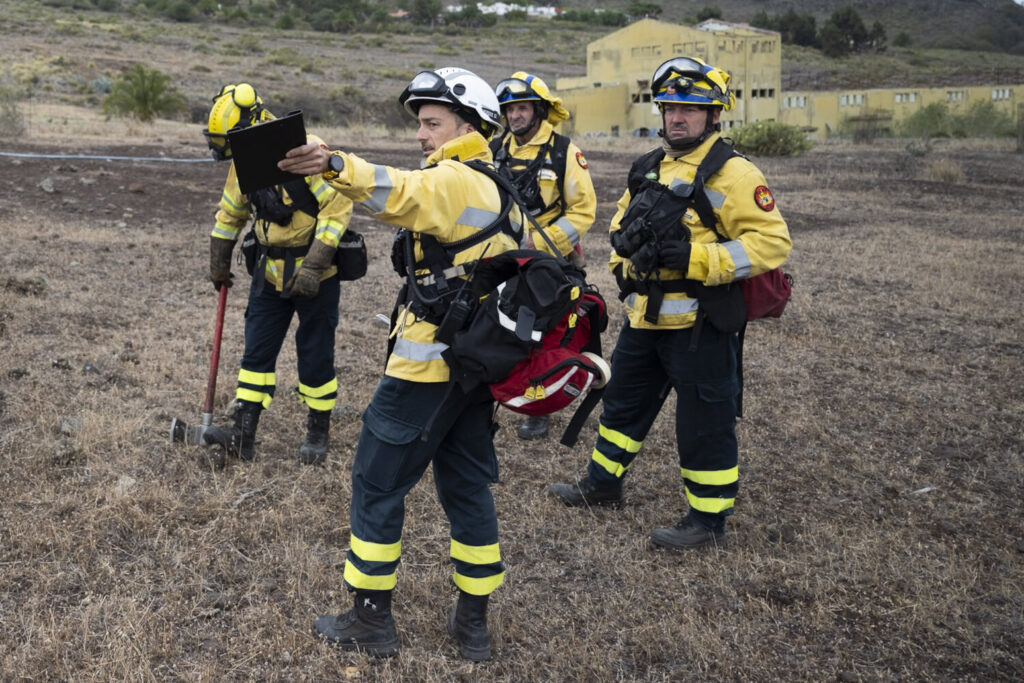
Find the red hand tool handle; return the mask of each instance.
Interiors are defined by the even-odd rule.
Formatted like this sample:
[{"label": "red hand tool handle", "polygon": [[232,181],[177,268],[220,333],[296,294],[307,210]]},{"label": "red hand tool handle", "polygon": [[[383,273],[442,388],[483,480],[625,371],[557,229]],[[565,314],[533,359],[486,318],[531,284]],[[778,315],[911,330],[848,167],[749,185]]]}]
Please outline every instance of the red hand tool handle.
[{"label": "red hand tool handle", "polygon": [[207,414],[212,413],[218,372],[220,351],[228,287],[222,284],[219,294],[212,353],[211,357],[208,381],[203,412]]}]

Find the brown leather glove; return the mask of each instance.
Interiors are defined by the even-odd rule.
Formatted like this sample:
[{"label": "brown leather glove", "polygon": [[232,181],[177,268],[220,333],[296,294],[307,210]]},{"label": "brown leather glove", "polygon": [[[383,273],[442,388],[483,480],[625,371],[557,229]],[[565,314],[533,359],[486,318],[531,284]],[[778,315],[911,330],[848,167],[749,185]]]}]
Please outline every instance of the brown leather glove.
[{"label": "brown leather glove", "polygon": [[300,266],[285,286],[285,290],[290,296],[310,298],[317,294],[322,276],[327,269],[333,265],[336,248],[329,246],[319,239],[314,239]]},{"label": "brown leather glove", "polygon": [[231,287],[233,275],[230,270],[232,251],[235,245],[234,241],[211,236],[210,251],[210,278],[214,285],[215,290],[219,291],[222,285]]}]

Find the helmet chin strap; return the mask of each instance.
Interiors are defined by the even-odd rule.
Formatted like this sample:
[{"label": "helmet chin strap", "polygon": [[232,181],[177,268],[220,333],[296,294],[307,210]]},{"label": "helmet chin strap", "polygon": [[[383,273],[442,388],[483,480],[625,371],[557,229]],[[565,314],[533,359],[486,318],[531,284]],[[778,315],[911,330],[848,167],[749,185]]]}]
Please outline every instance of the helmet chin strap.
[{"label": "helmet chin strap", "polygon": [[713,109],[709,107],[707,110],[707,117],[704,131],[698,136],[686,138],[679,140],[673,140],[667,137],[665,133],[664,113],[662,113],[662,129],[658,131],[658,135],[674,150],[687,152],[694,149],[704,142],[716,129],[713,120]]}]

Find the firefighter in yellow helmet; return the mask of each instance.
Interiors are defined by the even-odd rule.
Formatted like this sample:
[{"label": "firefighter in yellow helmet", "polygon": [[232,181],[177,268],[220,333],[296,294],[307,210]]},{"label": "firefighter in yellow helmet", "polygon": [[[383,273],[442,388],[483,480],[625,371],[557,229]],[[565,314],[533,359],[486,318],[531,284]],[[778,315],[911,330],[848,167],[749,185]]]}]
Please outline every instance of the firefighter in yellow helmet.
[{"label": "firefighter in yellow helmet", "polygon": [[[581,240],[594,222],[597,200],[587,162],[582,152],[568,137],[555,132],[554,126],[570,117],[569,113],[540,77],[521,71],[497,84],[495,90],[507,128],[504,136],[490,141],[496,168],[510,177],[539,225],[553,242],[563,256],[582,266]],[[549,415],[527,417],[517,432],[520,438],[530,440],[546,437],[549,427]],[[528,243],[530,247],[550,252],[551,248],[542,237],[531,234]]]},{"label": "firefighter in yellow helmet", "polygon": [[670,390],[676,390],[676,440],[688,510],[676,526],[654,529],[649,540],[657,547],[680,550],[725,543],[725,518],[733,512],[738,486],[738,452],[735,428],[740,390],[739,345],[747,310],[737,282],[781,266],[792,248],[788,229],[760,170],[752,162],[735,153],[719,131],[721,113],[734,105],[728,74],[697,59],[679,57],[661,64],[651,78],[652,95],[662,114],[661,146],[635,160],[610,227],[613,250],[610,263],[626,307],[626,319],[612,355],[612,377],[604,392],[599,431],[586,476],[576,482],[553,484],[550,492],[569,506],[621,504],[623,482]]},{"label": "firefighter in yellow helmet", "polygon": [[[294,314],[300,321],[295,335],[299,381],[298,396],[308,407],[306,439],[299,449],[299,460],[305,464],[320,464],[325,458],[328,444],[330,417],[336,401],[337,383],[333,364],[340,288],[334,261],[336,247],[351,218],[352,202],[332,189],[320,178],[302,178],[245,195],[240,190],[233,160],[231,162],[210,239],[210,276],[216,289],[232,286],[231,260],[233,248],[246,225],[254,218],[249,247],[243,247],[252,277],[245,319],[245,346],[238,378],[231,452],[246,462],[254,458],[255,437],[261,411],[269,407],[276,392],[276,360]],[[232,160],[228,131],[259,124],[273,118],[250,83],[225,86],[214,99],[205,135],[215,160]],[[307,137],[312,142],[322,144],[315,136]]]},{"label": "firefighter in yellow helmet", "polygon": [[489,485],[497,479],[497,462],[493,442],[493,399],[485,384],[468,392],[453,380],[444,355],[450,344],[441,323],[460,310],[458,295],[477,260],[521,247],[523,218],[515,206],[509,213],[494,180],[463,162],[492,161],[486,139],[503,130],[498,104],[490,86],[477,75],[455,66],[417,73],[399,97],[399,102],[419,124],[416,137],[425,158],[421,170],[401,170],[371,163],[349,152],[328,152],[311,143],[291,151],[279,165],[284,170],[327,180],[336,190],[367,208],[375,217],[399,227],[407,284],[400,293],[394,318],[394,341],[384,375],[366,412],[353,463],[350,514],[351,538],[343,581],[354,594],[354,607],[342,615],[316,618],[313,630],[333,646],[392,657],[400,647],[391,608],[401,551],[405,496],[432,464],[437,493],[450,525],[450,556],[459,597],[445,624],[464,658],[486,660],[492,653],[486,617],[489,595],[503,583],[505,570],[499,550],[497,516]]}]

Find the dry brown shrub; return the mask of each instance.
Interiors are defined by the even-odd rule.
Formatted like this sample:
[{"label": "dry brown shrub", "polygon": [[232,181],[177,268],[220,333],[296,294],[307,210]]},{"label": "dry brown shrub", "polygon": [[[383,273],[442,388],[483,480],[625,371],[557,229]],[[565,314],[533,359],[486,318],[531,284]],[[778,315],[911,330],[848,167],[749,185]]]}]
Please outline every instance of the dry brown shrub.
[{"label": "dry brown shrub", "polygon": [[923,174],[925,179],[937,182],[954,183],[958,184],[964,182],[964,170],[961,164],[954,159],[944,158],[930,160],[924,170]]}]

